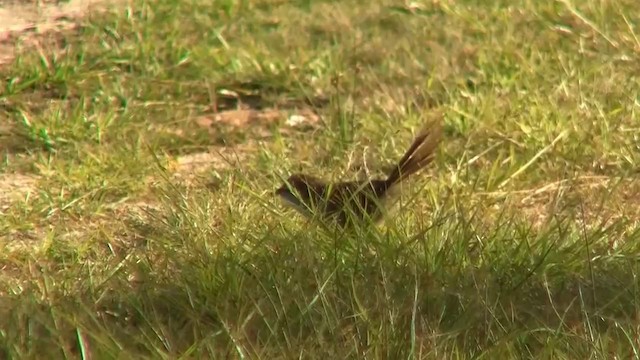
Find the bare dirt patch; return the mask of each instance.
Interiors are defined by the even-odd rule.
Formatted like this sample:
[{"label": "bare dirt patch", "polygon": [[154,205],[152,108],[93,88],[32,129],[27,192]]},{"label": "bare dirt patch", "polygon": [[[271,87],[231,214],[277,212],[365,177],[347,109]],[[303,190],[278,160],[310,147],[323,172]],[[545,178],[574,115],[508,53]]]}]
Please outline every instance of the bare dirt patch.
[{"label": "bare dirt patch", "polygon": [[640,195],[640,184],[634,179],[623,179],[594,175],[586,175],[576,179],[567,179],[549,183],[534,189],[506,192],[484,193],[483,198],[505,199],[492,207],[492,214],[496,216],[505,207],[521,215],[523,219],[527,219],[534,229],[541,229],[555,219],[569,219],[586,230],[590,230],[626,224],[622,227],[633,229],[637,226],[637,220],[640,216],[640,210],[635,201]]},{"label": "bare dirt patch", "polygon": [[114,0],[72,0],[63,3],[51,2],[22,2],[18,1],[0,2],[0,66],[10,63],[15,57],[17,44],[37,47],[39,37],[46,33],[54,32],[72,29],[77,26],[77,20],[86,14],[103,8]]},{"label": "bare dirt patch", "polygon": [[27,196],[26,194],[34,190],[38,180],[37,176],[17,173],[9,173],[7,174],[0,174],[0,214],[6,210],[7,210],[11,203],[15,198]]},{"label": "bare dirt patch", "polygon": [[271,136],[269,128],[275,124],[281,123],[285,126],[280,127],[279,131],[285,135],[295,131],[315,128],[319,125],[320,117],[311,108],[303,108],[294,110],[266,109],[260,110],[248,109],[228,110],[215,113],[202,115],[195,120],[199,126],[208,130],[209,134],[214,135],[222,128],[236,131],[240,131],[244,129],[250,129],[263,137],[267,137]]},{"label": "bare dirt patch", "polygon": [[252,142],[251,143],[227,147],[223,146],[215,147],[211,147],[208,152],[193,153],[175,158],[170,169],[173,180],[177,181],[186,186],[204,186],[208,187],[212,186],[210,177],[211,177],[210,171],[219,171],[241,166],[243,160],[247,158],[250,153],[254,152],[257,145]]}]

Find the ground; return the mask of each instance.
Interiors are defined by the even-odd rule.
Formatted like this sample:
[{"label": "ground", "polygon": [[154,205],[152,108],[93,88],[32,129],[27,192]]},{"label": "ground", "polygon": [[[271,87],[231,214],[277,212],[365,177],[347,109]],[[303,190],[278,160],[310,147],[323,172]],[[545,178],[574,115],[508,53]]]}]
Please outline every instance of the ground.
[{"label": "ground", "polygon": [[[251,358],[534,358],[626,358],[638,355],[638,271],[640,171],[639,13],[634,1],[429,1],[405,3],[383,0],[368,4],[355,1],[119,1],[0,3],[0,268],[0,344],[3,358],[49,356],[95,358],[138,357]],[[442,121],[445,133],[434,164],[403,187],[401,202],[384,222],[344,232],[303,219],[280,204],[272,193],[289,174],[300,171],[332,180],[382,176],[402,154],[415,133],[426,120]]]}]

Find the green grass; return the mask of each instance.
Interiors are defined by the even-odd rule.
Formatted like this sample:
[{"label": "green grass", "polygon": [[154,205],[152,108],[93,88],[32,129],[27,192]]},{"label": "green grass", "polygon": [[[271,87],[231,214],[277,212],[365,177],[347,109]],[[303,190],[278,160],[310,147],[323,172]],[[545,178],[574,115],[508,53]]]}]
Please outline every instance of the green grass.
[{"label": "green grass", "polygon": [[[290,358],[425,358],[537,358],[570,359],[639,357],[640,255],[640,136],[639,107],[640,17],[635,0],[566,2],[518,1],[423,1],[414,11],[391,1],[193,1],[143,0],[86,18],[78,31],[45,37],[41,50],[25,48],[11,65],[0,70],[0,172],[0,350],[1,358]],[[399,209],[380,226],[343,234],[313,225],[281,206],[271,194],[282,178],[297,170],[335,180],[382,174],[400,156],[423,121],[444,112],[444,139],[435,163],[405,189]],[[252,106],[294,112],[312,102],[321,119],[312,130],[286,126],[286,116],[238,127],[216,124],[207,130],[197,120],[239,106],[221,90],[237,92]],[[187,166],[185,161],[201,155],[208,161]]]}]

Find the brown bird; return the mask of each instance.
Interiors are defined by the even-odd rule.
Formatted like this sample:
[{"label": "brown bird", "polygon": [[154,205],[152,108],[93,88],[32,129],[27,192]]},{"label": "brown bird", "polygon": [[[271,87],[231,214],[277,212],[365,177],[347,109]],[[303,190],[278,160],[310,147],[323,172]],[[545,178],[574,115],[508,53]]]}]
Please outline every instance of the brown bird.
[{"label": "brown bird", "polygon": [[439,122],[426,125],[416,137],[397,165],[389,174],[386,179],[371,179],[364,181],[356,181],[329,183],[310,175],[298,174],[291,175],[282,186],[278,188],[275,192],[281,199],[307,217],[312,217],[317,214],[324,219],[333,219],[342,227],[368,218],[375,222],[381,219],[385,204],[394,189],[411,175],[426,167],[433,161],[436,149],[441,137],[441,127]]}]

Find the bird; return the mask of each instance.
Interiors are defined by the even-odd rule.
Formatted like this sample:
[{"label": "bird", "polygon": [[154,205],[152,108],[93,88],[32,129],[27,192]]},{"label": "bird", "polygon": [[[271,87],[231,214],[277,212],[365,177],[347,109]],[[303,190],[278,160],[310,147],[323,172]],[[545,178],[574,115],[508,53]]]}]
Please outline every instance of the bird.
[{"label": "bird", "polygon": [[439,121],[433,121],[424,125],[395,167],[390,171],[384,179],[369,179],[362,181],[349,181],[332,183],[313,176],[301,173],[295,173],[288,177],[282,185],[275,190],[275,194],[286,204],[308,218],[319,216],[320,219],[334,221],[341,228],[349,227],[368,219],[376,223],[381,219],[389,199],[394,196],[396,188],[409,177],[431,164],[434,160],[436,151],[441,139],[442,129]]}]

